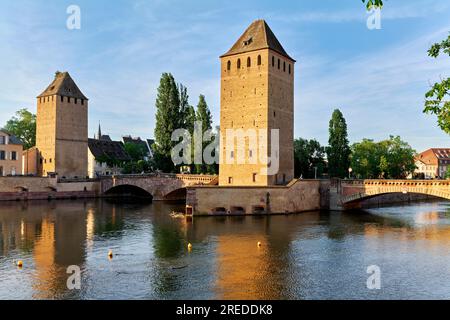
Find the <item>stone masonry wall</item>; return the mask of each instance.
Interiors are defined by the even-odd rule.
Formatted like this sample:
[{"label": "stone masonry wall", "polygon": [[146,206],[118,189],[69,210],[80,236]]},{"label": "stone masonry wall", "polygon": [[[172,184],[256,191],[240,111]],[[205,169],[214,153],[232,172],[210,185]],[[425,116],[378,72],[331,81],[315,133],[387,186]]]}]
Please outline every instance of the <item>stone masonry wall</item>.
[{"label": "stone masonry wall", "polygon": [[322,209],[321,198],[321,193],[325,192],[328,187],[326,183],[318,180],[295,180],[287,186],[257,187],[229,187],[211,186],[189,187],[187,193],[187,205],[194,206],[194,215],[230,214],[275,213],[277,214],[293,213],[316,210]]}]

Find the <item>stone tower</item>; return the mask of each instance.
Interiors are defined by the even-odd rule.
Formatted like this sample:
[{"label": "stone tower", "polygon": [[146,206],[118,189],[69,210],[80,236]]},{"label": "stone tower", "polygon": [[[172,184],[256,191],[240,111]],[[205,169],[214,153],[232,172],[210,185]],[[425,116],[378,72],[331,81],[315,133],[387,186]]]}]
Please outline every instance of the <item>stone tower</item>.
[{"label": "stone tower", "polygon": [[88,100],[83,94],[70,76],[68,72],[56,72],[55,78],[45,91],[37,97],[37,115],[36,146],[39,152],[40,175],[46,176],[51,173],[57,173],[59,177],[64,177],[71,178],[76,177],[83,178],[87,177],[88,161]]},{"label": "stone tower", "polygon": [[[294,178],[293,131],[294,105],[294,68],[295,60],[288,55],[267,24],[264,20],[254,21],[228,52],[221,57],[221,100],[220,125],[221,141],[220,154],[221,158],[219,184],[223,186],[264,186],[280,184],[286,184]],[[246,131],[252,129],[257,132],[266,131],[266,138],[258,139],[258,148],[255,148],[251,138],[241,140],[242,149],[227,150],[225,143],[227,129]],[[267,162],[260,162],[261,153],[266,156],[279,158],[279,169],[275,172],[261,173],[268,167]],[[279,129],[279,150],[271,154],[272,145],[276,141],[271,141],[271,129]],[[238,163],[238,153],[243,151],[245,163]],[[265,144],[267,148],[262,152],[255,150]]]}]

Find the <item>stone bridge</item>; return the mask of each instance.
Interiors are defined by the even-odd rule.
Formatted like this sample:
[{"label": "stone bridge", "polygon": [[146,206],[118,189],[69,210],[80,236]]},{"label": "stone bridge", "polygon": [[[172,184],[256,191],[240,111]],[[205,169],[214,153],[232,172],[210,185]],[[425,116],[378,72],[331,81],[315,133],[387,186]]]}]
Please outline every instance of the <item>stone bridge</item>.
[{"label": "stone bridge", "polygon": [[157,173],[156,174],[134,175],[119,175],[101,178],[101,194],[106,195],[118,195],[131,194],[144,197],[152,197],[154,201],[165,200],[182,200],[186,198],[186,187],[206,185],[218,185],[218,177],[210,175],[171,174]]},{"label": "stone bridge", "polygon": [[450,180],[333,180],[331,184],[330,193],[330,207],[334,209],[345,209],[358,207],[361,202],[377,196],[396,193],[405,194],[420,194],[450,200]]}]

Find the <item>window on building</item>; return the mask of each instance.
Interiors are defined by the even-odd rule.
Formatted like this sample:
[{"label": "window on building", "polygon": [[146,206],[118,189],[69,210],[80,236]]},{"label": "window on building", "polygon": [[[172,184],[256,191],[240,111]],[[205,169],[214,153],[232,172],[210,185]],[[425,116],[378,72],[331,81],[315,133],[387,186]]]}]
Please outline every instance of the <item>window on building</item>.
[{"label": "window on building", "polygon": [[258,55],[257,61],[257,65],[260,66],[262,64],[262,60],[261,55]]},{"label": "window on building", "polygon": [[232,160],[234,157],[234,151],[231,151],[230,156]]},{"label": "window on building", "polygon": [[81,99],[81,105],[84,105],[84,99]]},{"label": "window on building", "polygon": [[11,160],[17,160],[17,152],[16,151],[12,151],[11,156]]},{"label": "window on building", "polygon": [[65,97],[61,96],[61,102],[65,101],[64,100],[64,98]]},{"label": "window on building", "polygon": [[249,158],[252,158],[253,156],[253,150],[249,150]]},{"label": "window on building", "polygon": [[278,60],[278,68],[279,70],[281,66],[281,62],[279,58]]},{"label": "window on building", "polygon": [[251,59],[252,58],[248,57],[247,62],[247,67],[250,68],[251,66]]},{"label": "window on building", "polygon": [[272,56],[272,67],[275,67],[275,58],[276,57]]},{"label": "window on building", "polygon": [[52,163],[52,158],[50,158],[49,161],[49,163]]},{"label": "window on building", "polygon": [[231,177],[228,178],[228,183],[231,184],[233,183],[233,178]]},{"label": "window on building", "polygon": [[286,62],[283,62],[283,72],[286,72]]},{"label": "window on building", "polygon": [[4,136],[0,136],[0,145],[2,145],[6,144],[6,137]]},{"label": "window on building", "polygon": [[227,64],[227,70],[230,71],[231,69],[231,61],[228,61]]},{"label": "window on building", "polygon": [[291,73],[291,65],[289,63],[288,69],[290,75]]},{"label": "window on building", "polygon": [[71,101],[71,99],[72,98],[68,97],[68,103],[72,102]]},{"label": "window on building", "polygon": [[78,99],[76,97],[74,100],[75,104],[77,104]]},{"label": "window on building", "polygon": [[6,160],[6,152],[2,150],[0,152],[0,160]]},{"label": "window on building", "polygon": [[252,176],[253,182],[256,182],[257,173],[253,173],[253,178]]},{"label": "window on building", "polygon": [[241,61],[239,58],[237,61],[237,69],[239,70],[241,67]]}]

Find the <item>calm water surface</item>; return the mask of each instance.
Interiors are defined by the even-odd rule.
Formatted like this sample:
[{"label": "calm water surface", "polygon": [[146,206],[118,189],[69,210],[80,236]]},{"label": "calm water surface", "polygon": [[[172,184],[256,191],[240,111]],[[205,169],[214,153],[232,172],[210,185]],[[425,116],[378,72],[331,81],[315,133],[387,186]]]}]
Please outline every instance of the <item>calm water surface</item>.
[{"label": "calm water surface", "polygon": [[[172,218],[168,215],[176,206],[165,203],[143,204],[125,204],[97,200],[91,201],[0,203],[0,299],[394,299],[430,298],[450,299],[450,202],[431,202],[346,213],[316,212],[286,216],[258,217],[197,218],[192,222]],[[82,273],[81,290],[68,290],[66,268],[71,265],[80,266]],[[381,268],[381,290],[368,290],[365,284],[369,275],[366,271],[371,264]],[[24,268],[18,269],[15,264],[18,259],[24,261]],[[111,261],[107,256],[110,249],[115,253]],[[187,251],[188,242],[193,244],[192,253]],[[258,249],[257,242],[262,242],[262,247]]]}]

